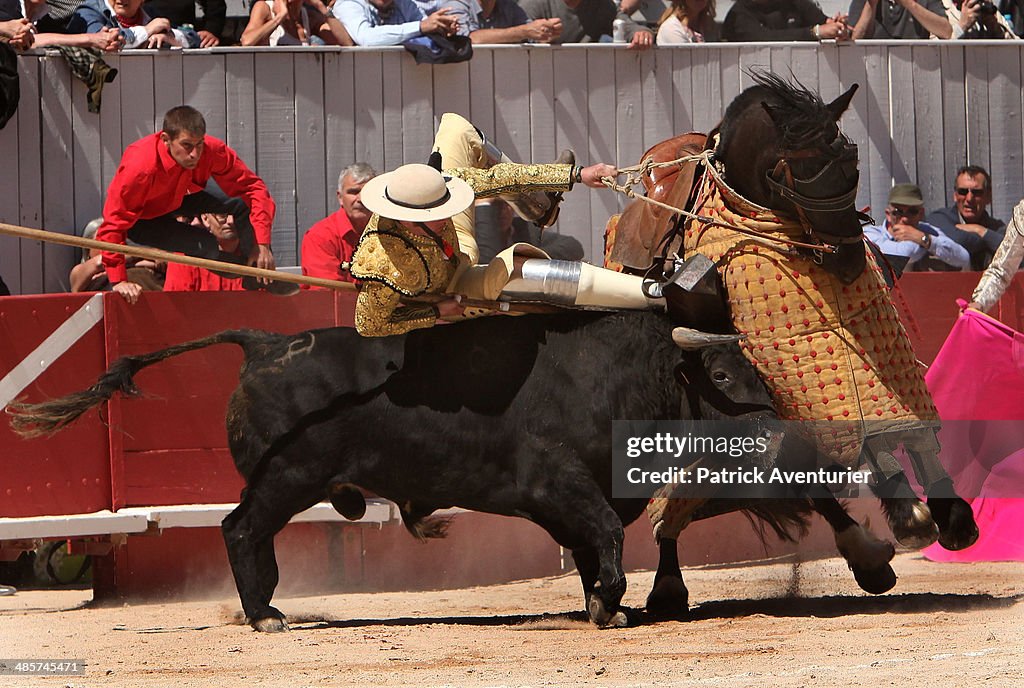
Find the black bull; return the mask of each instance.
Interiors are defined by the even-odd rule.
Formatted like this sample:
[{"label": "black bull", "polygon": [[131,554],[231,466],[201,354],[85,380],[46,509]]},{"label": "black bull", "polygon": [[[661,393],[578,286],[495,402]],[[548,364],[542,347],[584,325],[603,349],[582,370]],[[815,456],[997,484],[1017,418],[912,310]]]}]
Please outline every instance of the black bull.
[{"label": "black bull", "polygon": [[[770,409],[770,397],[734,343],[684,353],[672,342],[673,326],[667,316],[645,312],[602,314],[578,312],[547,316],[495,317],[384,338],[362,338],[352,329],[338,328],[282,335],[250,330],[228,331],[152,353],[119,359],[91,389],[14,412],[16,430],[54,431],[118,391],[135,393],[132,376],[139,370],[174,355],[224,342],[242,346],[246,357],[226,415],[230,450],[246,485],[239,505],[222,524],[231,567],[246,616],[259,631],[285,629],[284,616],[269,604],[279,578],[272,539],[294,515],[323,500],[338,485],[355,484],[398,503],[408,529],[420,536],[432,535],[428,514],[450,506],[531,519],[574,553],[592,621],[600,625],[624,623],[619,604],[627,585],[621,565],[623,527],[644,512],[646,499],[612,499],[611,431],[613,419],[673,419],[692,416],[684,389],[704,388],[702,396],[726,398],[733,406],[725,411]],[[798,522],[809,505],[796,500],[754,509],[778,530]]]}]

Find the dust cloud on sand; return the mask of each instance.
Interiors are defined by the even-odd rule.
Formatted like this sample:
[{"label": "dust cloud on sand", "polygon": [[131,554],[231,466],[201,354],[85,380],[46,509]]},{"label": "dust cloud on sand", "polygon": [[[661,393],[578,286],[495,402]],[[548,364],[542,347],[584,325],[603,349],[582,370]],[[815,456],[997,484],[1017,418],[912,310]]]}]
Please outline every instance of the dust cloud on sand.
[{"label": "dust cloud on sand", "polygon": [[3,685],[141,688],[175,686],[198,688],[228,686],[620,686],[795,686],[962,685],[1017,686],[1024,661],[1023,563],[937,564],[904,552],[892,562],[900,579],[892,593],[877,597],[860,592],[842,560],[685,570],[693,613],[688,621],[653,622],[641,610],[653,574],[649,572],[630,573],[626,600],[639,626],[599,631],[586,621],[578,580],[573,574],[478,588],[409,593],[343,594],[275,599],[276,605],[290,617],[290,633],[259,635],[237,621],[238,599],[89,606],[89,591],[23,591],[0,600],[0,646],[3,657],[84,659],[88,664],[86,676],[3,678]]}]

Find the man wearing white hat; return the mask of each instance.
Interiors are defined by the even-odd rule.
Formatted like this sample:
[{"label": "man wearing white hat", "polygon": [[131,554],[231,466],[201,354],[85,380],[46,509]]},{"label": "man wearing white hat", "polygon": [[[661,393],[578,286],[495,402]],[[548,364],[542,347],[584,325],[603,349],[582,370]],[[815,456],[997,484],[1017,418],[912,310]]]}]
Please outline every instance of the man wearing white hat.
[{"label": "man wearing white hat", "polygon": [[[599,304],[614,307],[648,307],[637,279],[584,264],[553,261],[541,250],[522,243],[507,249],[487,267],[475,265],[479,255],[473,229],[474,198],[502,196],[522,215],[545,226],[553,223],[560,195],[536,193],[569,191],[577,182],[593,188],[602,188],[601,177],[616,175],[616,167],[600,163],[584,168],[569,163],[515,164],[489,143],[466,119],[450,113],[443,115],[436,137],[432,165],[410,164],[367,181],[361,195],[363,204],[373,213],[353,257],[352,275],[363,282],[356,305],[356,328],[365,336],[386,336],[434,325],[438,318],[463,317],[463,308],[454,297],[434,305],[403,305],[400,299],[430,293],[459,293],[493,300],[512,291],[535,296],[534,281],[553,283],[563,298],[551,301],[595,306],[590,295],[595,282],[593,271],[598,271],[617,284],[628,280],[627,290],[636,292],[635,305],[613,302]],[[542,262],[532,268],[533,278],[523,281],[523,262]]]}]

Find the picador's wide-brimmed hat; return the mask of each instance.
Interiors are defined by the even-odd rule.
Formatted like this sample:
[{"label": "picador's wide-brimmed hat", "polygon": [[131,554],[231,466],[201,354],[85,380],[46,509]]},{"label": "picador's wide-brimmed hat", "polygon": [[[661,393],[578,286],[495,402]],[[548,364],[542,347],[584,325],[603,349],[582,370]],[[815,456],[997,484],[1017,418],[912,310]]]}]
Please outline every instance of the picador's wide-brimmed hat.
[{"label": "picador's wide-brimmed hat", "polygon": [[471,186],[461,179],[445,175],[434,167],[426,164],[413,163],[402,166],[389,173],[382,174],[366,182],[361,191],[361,201],[371,211],[383,217],[402,221],[425,222],[450,218],[466,209],[474,202],[475,194]]}]

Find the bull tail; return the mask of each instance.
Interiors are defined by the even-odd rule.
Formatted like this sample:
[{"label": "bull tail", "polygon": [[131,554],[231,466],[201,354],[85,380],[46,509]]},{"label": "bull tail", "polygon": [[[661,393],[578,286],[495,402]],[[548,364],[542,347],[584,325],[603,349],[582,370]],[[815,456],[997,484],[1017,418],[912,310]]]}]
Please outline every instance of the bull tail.
[{"label": "bull tail", "polygon": [[253,330],[227,330],[210,336],[176,345],[157,351],[139,355],[121,357],[110,366],[91,387],[62,397],[35,404],[12,402],[5,411],[12,416],[11,423],[12,429],[22,437],[29,438],[52,435],[74,421],[90,409],[110,399],[116,391],[128,396],[136,396],[140,393],[134,383],[133,377],[142,369],[183,353],[222,343],[231,343],[244,347],[263,339],[267,334]]}]

